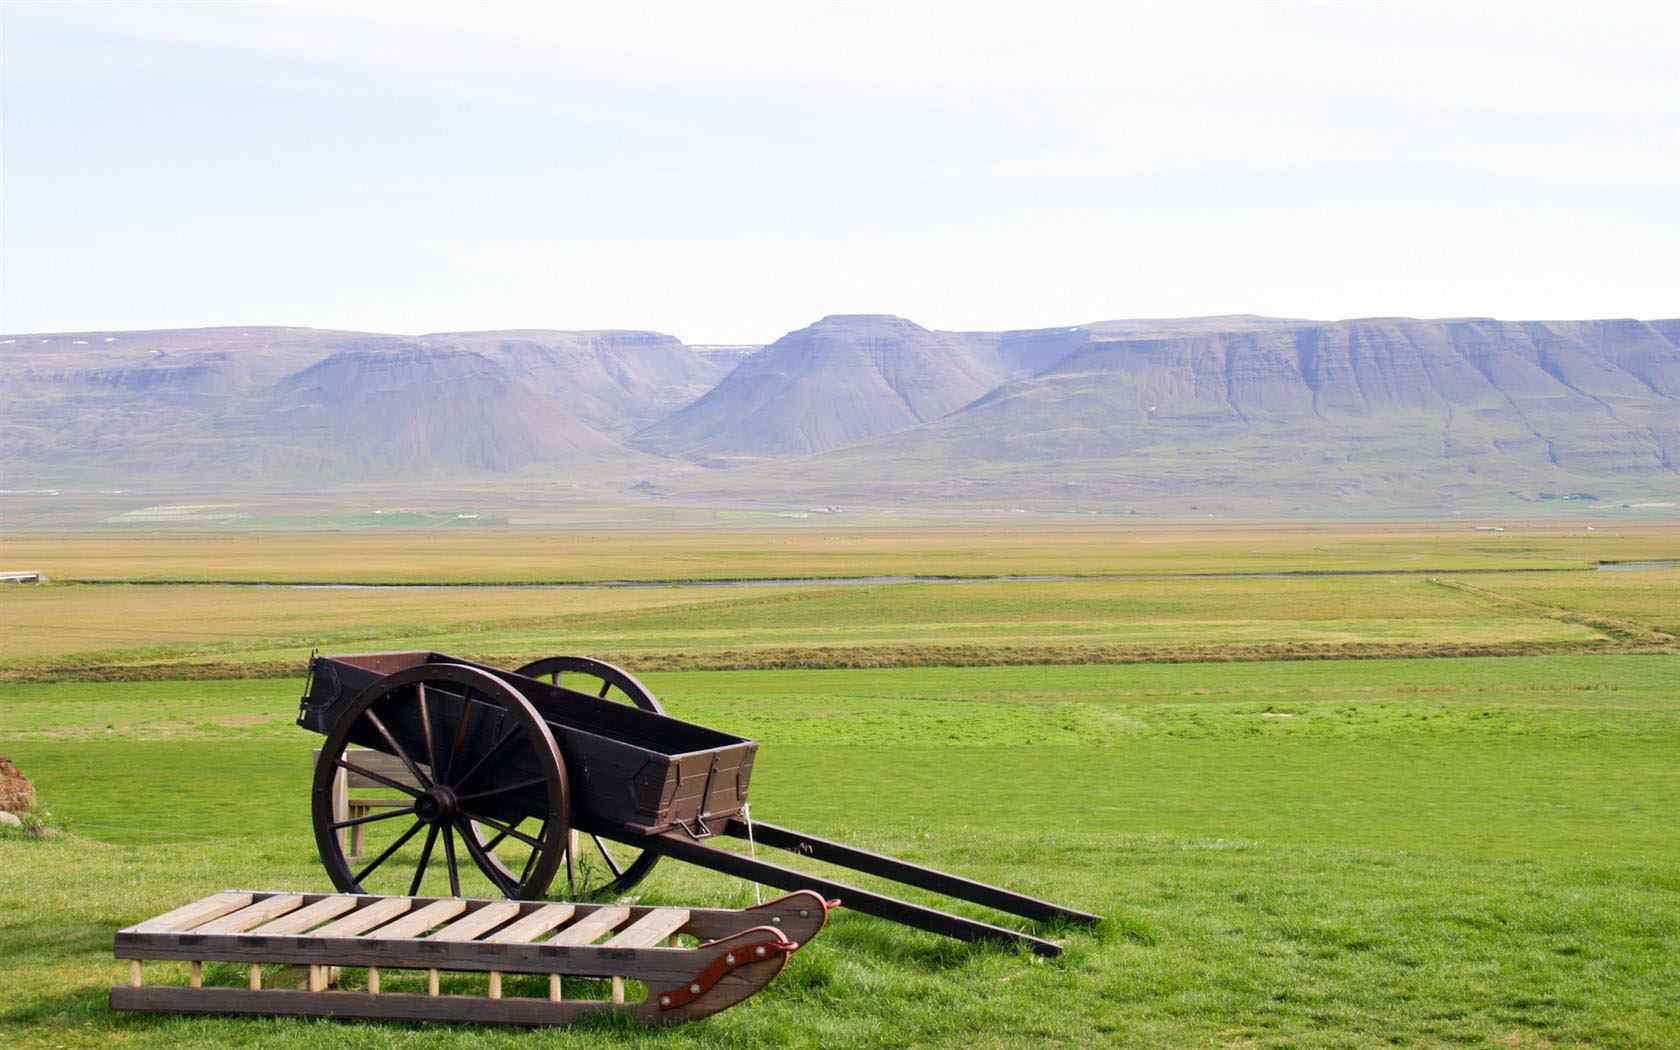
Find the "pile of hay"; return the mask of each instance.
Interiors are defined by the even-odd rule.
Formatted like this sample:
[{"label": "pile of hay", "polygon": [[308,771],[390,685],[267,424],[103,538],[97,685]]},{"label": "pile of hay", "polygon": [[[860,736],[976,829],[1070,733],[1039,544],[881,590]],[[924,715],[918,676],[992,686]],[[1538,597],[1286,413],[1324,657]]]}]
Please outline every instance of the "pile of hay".
[{"label": "pile of hay", "polygon": [[36,801],[34,786],[8,758],[0,756],[0,810],[17,814],[24,814],[33,809]]}]

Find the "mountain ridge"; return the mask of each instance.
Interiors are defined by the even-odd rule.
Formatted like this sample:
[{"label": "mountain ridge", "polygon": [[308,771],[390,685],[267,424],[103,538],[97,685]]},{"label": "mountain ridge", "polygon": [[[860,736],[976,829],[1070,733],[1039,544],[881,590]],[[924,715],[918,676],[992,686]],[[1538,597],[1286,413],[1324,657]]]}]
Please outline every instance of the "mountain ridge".
[{"label": "mountain ridge", "polygon": [[631,498],[764,498],[971,500],[1021,493],[1056,500],[1199,492],[1293,493],[1292,500],[1353,501],[1392,491],[1424,503],[1482,492],[1588,486],[1671,491],[1680,483],[1680,319],[1515,321],[1378,317],[1327,321],[1240,315],[1095,321],[1071,326],[989,332],[938,331],[890,314],[831,314],[764,347],[692,347],[657,331],[522,329],[401,335],[292,327],[233,327],[133,332],[33,333],[0,336],[0,374],[9,392],[0,415],[0,466],[9,480],[48,484],[79,479],[169,477],[329,485],[392,478],[510,477],[580,468]]}]

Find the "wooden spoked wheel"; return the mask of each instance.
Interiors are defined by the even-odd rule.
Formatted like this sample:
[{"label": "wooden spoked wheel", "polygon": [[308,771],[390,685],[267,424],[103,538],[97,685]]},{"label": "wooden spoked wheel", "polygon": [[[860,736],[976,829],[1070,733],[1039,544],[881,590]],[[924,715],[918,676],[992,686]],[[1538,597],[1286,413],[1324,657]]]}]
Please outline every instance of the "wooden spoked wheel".
[{"label": "wooden spoked wheel", "polygon": [[[583,656],[556,655],[532,661],[516,670],[515,674],[536,679],[593,696],[604,701],[624,703],[658,714],[664,714],[664,709],[652,691],[631,673],[613,664]],[[583,897],[610,899],[627,892],[646,878],[659,859],[659,854],[620,843],[608,844],[600,834],[588,833],[593,849],[580,846],[576,855],[567,854],[568,880],[574,894]]]},{"label": "wooden spoked wheel", "polygon": [[595,696],[600,699],[627,703],[661,715],[665,711],[650,689],[629,672],[615,665],[589,657],[558,655],[535,660],[517,669],[514,674],[546,681],[552,684]]},{"label": "wooden spoked wheel", "polygon": [[[429,881],[447,880],[448,894],[461,897],[463,880],[480,873],[494,891],[516,900],[541,898],[556,875],[569,839],[570,796],[565,766],[550,729],[523,695],[501,678],[480,669],[454,664],[428,664],[387,675],[353,699],[327,735],[314,775],[311,811],[318,849],[330,878],[341,892],[423,894]],[[335,813],[335,783],[339,769],[383,788],[390,797],[367,815],[345,820]],[[398,758],[409,776],[396,778],[360,764],[352,744]],[[375,844],[354,861],[345,854],[343,830],[359,825]],[[497,853],[512,847],[523,854],[510,864]],[[458,836],[467,856],[456,850]]]}]

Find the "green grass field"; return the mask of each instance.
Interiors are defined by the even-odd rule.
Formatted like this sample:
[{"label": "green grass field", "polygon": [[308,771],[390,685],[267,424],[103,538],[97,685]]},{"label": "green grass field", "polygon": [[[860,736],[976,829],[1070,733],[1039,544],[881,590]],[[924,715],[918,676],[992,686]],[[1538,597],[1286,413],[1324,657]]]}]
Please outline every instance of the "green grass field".
[{"label": "green grass field", "polygon": [[[0,594],[0,749],[34,778],[56,834],[41,840],[0,832],[0,1025],[9,1046],[602,1046],[1661,1047],[1680,1045],[1680,584],[1680,570],[1536,572],[1610,558],[1672,557],[1672,529],[1619,537],[1408,530],[1388,535],[1305,529],[1193,537],[1132,533],[1139,550],[1104,563],[1096,533],[1062,551],[1017,534],[858,534],[856,560],[830,560],[801,533],[787,550],[733,559],[715,537],[627,536],[622,553],[586,543],[557,571],[602,573],[687,550],[698,574],[927,572],[954,550],[965,572],[1203,570],[1254,564],[1498,570],[1465,574],[730,588],[350,590],[52,584]],[[145,1018],[109,1014],[104,991],[126,971],[110,957],[114,929],[221,887],[329,889],[310,835],[307,788],[316,737],[294,726],[302,660],[312,645],[335,651],[420,647],[501,660],[565,651],[617,656],[644,674],[674,714],[761,740],[751,797],[758,816],[1105,914],[1097,931],[1051,930],[1069,949],[1054,961],[947,941],[846,912],[762,995],[711,1020],[664,1033],[608,1025],[546,1032],[302,1021]],[[232,536],[225,548],[178,539],[62,537],[64,565],[132,579],[214,559],[296,579],[336,566],[389,575],[402,560],[367,537]],[[746,904],[751,887],[667,860],[638,891],[648,903]],[[499,552],[468,536],[441,550],[449,579],[506,581],[538,564],[530,543]],[[52,550],[0,543],[8,563]],[[240,983],[241,970],[211,967],[211,982]]]},{"label": "green grass field", "polygon": [[[675,712],[762,740],[753,804],[762,815],[1103,912],[1110,921],[1094,934],[1068,933],[1069,954],[1050,963],[905,932],[864,916],[845,915],[762,997],[698,1026],[629,1040],[659,1045],[1125,1045],[1132,1046],[1567,1045],[1670,1046],[1680,1039],[1680,876],[1677,656],[1564,657],[1192,665],[675,673],[649,676]],[[1,1015],[18,1045],[174,1045],[187,1040],[261,1044],[596,1045],[626,1033],[457,1031],[299,1022],[112,1018],[102,992],[121,972],[108,953],[112,929],[224,885],[328,888],[311,846],[306,801],[311,736],[291,725],[298,680],[5,686],[0,733],[69,832],[56,840],[0,842],[0,982],[9,990]],[[667,861],[643,887],[650,900],[741,904],[742,884]]]}]

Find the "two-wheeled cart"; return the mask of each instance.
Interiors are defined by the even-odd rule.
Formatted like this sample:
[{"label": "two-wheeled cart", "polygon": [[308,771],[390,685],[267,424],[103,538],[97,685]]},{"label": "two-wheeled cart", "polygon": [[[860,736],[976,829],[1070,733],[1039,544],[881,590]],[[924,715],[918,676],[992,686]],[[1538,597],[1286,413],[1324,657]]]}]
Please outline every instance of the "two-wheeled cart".
[{"label": "two-wheeled cart", "polygon": [[[815,891],[857,911],[950,937],[1020,944],[1049,957],[1062,951],[1052,940],[834,881],[713,845],[718,836],[734,837],[1037,922],[1095,924],[1099,916],[747,817],[747,796],[757,742],[667,716],[650,690],[621,668],[583,657],[551,657],[506,671],[428,651],[313,658],[298,723],[326,737],[314,770],[312,809],[317,847],[334,885],[343,893],[402,892],[418,895],[429,874],[446,873],[451,896],[461,896],[462,877],[476,872],[506,899],[542,899],[564,865],[575,896],[580,866],[597,856],[610,874],[595,895],[617,896],[642,881],[663,856],[782,889]],[[343,815],[344,777],[397,794],[359,816]],[[394,835],[381,847],[352,858],[345,830],[387,822]],[[587,835],[596,849],[586,857],[578,843]],[[361,749],[396,758],[377,764]]]}]

